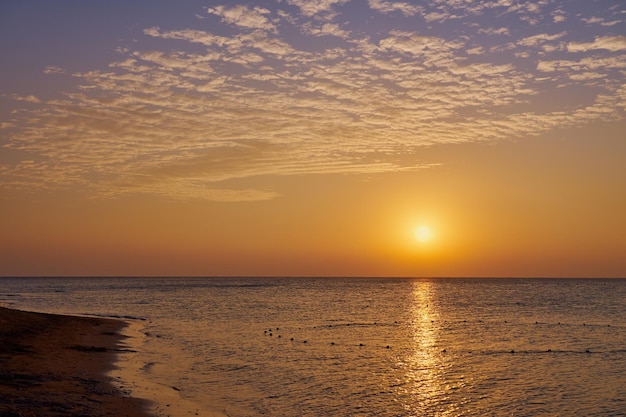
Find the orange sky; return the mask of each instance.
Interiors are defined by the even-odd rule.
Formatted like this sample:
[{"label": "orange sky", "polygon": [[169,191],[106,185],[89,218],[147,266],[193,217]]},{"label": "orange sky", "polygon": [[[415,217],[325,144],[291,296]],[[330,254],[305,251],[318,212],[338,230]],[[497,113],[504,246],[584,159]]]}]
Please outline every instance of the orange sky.
[{"label": "orange sky", "polygon": [[[145,14],[140,4],[83,5],[54,11],[43,1],[39,8],[10,1],[0,7],[0,51],[4,56],[0,89],[0,275],[467,276],[626,277],[626,35],[626,8],[618,1],[607,1],[604,8],[564,6],[555,1],[525,3],[521,9],[507,0],[413,7],[410,2],[357,1],[293,2],[265,1],[254,7],[232,2],[192,2],[174,11],[162,5]],[[413,233],[420,225],[430,227],[432,239],[418,242]],[[41,22],[47,12],[50,19],[27,32],[28,22]]]}]

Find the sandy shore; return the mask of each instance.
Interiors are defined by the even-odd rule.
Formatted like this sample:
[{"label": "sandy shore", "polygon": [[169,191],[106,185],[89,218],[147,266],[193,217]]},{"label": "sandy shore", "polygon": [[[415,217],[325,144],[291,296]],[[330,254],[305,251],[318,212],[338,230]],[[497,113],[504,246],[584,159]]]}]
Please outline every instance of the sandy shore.
[{"label": "sandy shore", "polygon": [[145,402],[125,396],[113,386],[106,373],[112,369],[116,354],[125,354],[119,344],[122,339],[118,332],[127,325],[123,322],[115,320],[43,314],[19,311],[0,307],[0,417],[40,417],[75,416],[148,417]]}]

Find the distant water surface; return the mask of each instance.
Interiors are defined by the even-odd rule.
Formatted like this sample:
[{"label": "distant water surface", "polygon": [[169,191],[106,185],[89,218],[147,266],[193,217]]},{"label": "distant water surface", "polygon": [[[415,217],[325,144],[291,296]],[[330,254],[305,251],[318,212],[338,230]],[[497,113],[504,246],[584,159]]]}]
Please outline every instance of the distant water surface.
[{"label": "distant water surface", "polygon": [[133,342],[140,350],[131,359],[141,379],[167,388],[191,406],[183,412],[166,408],[171,398],[163,399],[158,414],[206,415],[212,410],[230,416],[626,416],[626,280],[556,279],[316,279],[229,278],[1,278],[0,303],[34,311],[126,317],[142,327]]}]

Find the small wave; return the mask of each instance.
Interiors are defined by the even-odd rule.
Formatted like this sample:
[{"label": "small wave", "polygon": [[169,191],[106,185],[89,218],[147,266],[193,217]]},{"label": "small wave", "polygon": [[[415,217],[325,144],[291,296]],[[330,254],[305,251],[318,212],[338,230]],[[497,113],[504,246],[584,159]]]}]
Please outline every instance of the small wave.
[{"label": "small wave", "polygon": [[107,318],[123,320],[144,321],[145,321],[149,320],[147,318],[129,315],[115,315],[109,314],[95,313],[97,314],[92,313],[86,314],[88,313],[83,313],[80,315],[95,317]]}]

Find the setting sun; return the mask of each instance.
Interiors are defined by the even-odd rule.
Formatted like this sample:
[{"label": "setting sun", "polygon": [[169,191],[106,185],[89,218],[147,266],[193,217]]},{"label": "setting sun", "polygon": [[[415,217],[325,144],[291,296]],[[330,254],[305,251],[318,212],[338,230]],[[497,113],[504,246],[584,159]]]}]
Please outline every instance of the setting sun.
[{"label": "setting sun", "polygon": [[426,242],[432,239],[433,234],[432,233],[429,227],[424,225],[420,225],[415,229],[414,234],[415,238],[420,242]]}]

